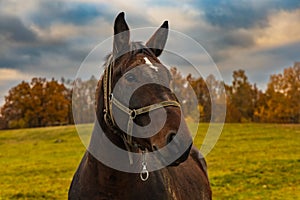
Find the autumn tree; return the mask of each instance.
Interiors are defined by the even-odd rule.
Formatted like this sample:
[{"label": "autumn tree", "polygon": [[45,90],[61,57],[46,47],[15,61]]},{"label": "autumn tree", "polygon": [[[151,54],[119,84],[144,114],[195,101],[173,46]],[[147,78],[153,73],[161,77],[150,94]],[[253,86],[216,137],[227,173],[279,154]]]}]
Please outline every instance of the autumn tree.
[{"label": "autumn tree", "polygon": [[[30,100],[26,102],[27,106],[27,108],[23,111],[25,115],[25,118],[23,118],[29,127],[39,127],[44,125],[43,122],[44,112],[46,111],[44,107],[46,104],[46,79],[44,78],[33,78],[30,84],[30,88],[31,87],[29,92]],[[15,94],[16,97],[18,97],[18,94]]]},{"label": "autumn tree", "polygon": [[68,94],[69,96],[69,91],[67,90],[63,84],[59,84],[56,80],[52,79],[52,80],[47,82],[46,84],[45,91],[45,101],[44,108],[45,112],[44,112],[42,124],[45,125],[50,125],[67,124],[69,121],[68,117],[70,105],[71,103]]},{"label": "autumn tree", "polygon": [[98,81],[93,75],[91,78],[87,80],[83,80],[79,78],[74,82],[74,87],[72,99],[72,108],[74,116],[73,116],[76,123],[90,123],[94,122],[95,118],[95,94]]},{"label": "autumn tree", "polygon": [[8,128],[7,127],[7,122],[3,116],[0,116],[0,130]]},{"label": "autumn tree", "polygon": [[226,93],[224,85],[224,82],[220,80],[217,80],[214,75],[210,74],[211,75],[207,76],[205,81],[208,91],[209,98],[207,98],[207,100],[204,104],[208,112],[206,115],[206,121],[209,122],[209,121],[214,122],[223,122],[226,116],[225,117],[226,105]]},{"label": "autumn tree", "polygon": [[262,122],[261,118],[258,114],[258,110],[262,107],[265,107],[266,105],[267,99],[266,101],[266,96],[265,92],[262,92],[264,91],[258,89],[256,85],[257,84],[254,84],[253,91],[253,95],[254,109],[253,118],[253,122]]},{"label": "autumn tree", "polygon": [[209,92],[209,90],[206,84],[204,79],[202,77],[194,78],[190,73],[187,78],[188,81],[191,86],[195,92],[198,102],[198,109],[200,113],[200,121],[202,122],[206,122],[210,121],[211,117],[211,98]]},{"label": "autumn tree", "polygon": [[[218,122],[223,121],[225,116],[222,116],[224,109],[225,96],[224,83],[218,80],[212,75],[210,75],[205,79],[202,77],[194,77],[190,74],[185,78],[182,77],[181,74],[176,71],[176,69],[171,69],[171,74],[173,74],[173,81],[172,85],[173,91],[180,90],[180,95],[183,100],[183,106],[188,112],[191,117],[200,116],[200,119],[194,119],[195,121],[206,122],[211,122],[209,121]],[[220,114],[216,116],[216,114],[212,119],[212,111]],[[192,97],[196,99],[192,100]],[[199,112],[196,115],[195,112]],[[192,101],[196,102],[190,102]]]},{"label": "autumn tree", "polygon": [[68,114],[71,102],[67,99],[68,89],[66,89],[64,85],[59,83],[55,80],[48,81],[44,78],[33,78],[30,84],[24,81],[15,87],[10,90],[8,96],[5,97],[5,103],[1,110],[1,114],[8,124],[8,128],[36,127],[54,125],[60,124],[64,124],[68,122]]},{"label": "autumn tree", "polygon": [[70,79],[65,79],[63,76],[61,79],[61,83],[67,88],[66,93],[67,91],[66,98],[68,102],[71,102],[67,105],[69,106],[68,111],[68,124],[74,124],[74,121],[72,109],[72,105],[71,101],[72,103],[73,88],[75,84],[75,82],[74,81]]},{"label": "autumn tree", "polygon": [[265,93],[265,98],[266,104],[262,105],[257,109],[256,114],[260,119],[261,121],[265,122],[288,123],[300,123],[300,67],[300,63],[295,63],[293,67],[286,68],[282,74],[271,75],[270,80],[267,89]]},{"label": "autumn tree", "polygon": [[197,107],[197,99],[194,94],[192,88],[188,83],[187,79],[174,67],[170,69],[171,77],[172,75],[172,80],[170,85],[170,89],[174,92],[176,96],[179,100],[181,102],[184,114],[185,117],[189,117],[193,118],[200,114],[199,113],[199,112],[194,109],[196,104]]},{"label": "autumn tree", "polygon": [[8,96],[5,97],[5,103],[1,110],[1,114],[2,116],[5,120],[9,128],[19,128],[28,127],[28,125],[25,119],[25,114],[26,116],[25,110],[31,109],[31,103],[30,103],[32,99],[30,90],[31,90],[29,83],[28,83],[24,81],[17,86],[9,90]]},{"label": "autumn tree", "polygon": [[227,86],[227,97],[228,95],[227,101],[228,105],[227,114],[227,121],[232,122],[242,122],[253,121],[253,117],[255,108],[255,106],[257,99],[257,90],[256,86],[252,86],[249,82],[244,70],[233,71],[233,77],[232,86]]}]

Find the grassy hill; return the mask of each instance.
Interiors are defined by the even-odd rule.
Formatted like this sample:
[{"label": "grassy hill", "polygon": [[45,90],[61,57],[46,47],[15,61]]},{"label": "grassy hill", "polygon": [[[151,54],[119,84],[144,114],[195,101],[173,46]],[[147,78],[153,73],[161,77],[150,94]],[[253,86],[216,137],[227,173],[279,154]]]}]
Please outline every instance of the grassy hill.
[{"label": "grassy hill", "polygon": [[[251,124],[227,124],[214,149],[206,158],[208,163],[210,180],[212,186],[214,199],[300,199],[300,125]],[[85,150],[73,126],[57,127],[0,131],[0,199],[67,199],[68,188],[73,175]],[[195,138],[196,145],[200,146],[201,140],[200,135]],[[204,132],[207,125],[200,125],[199,132]],[[197,125],[191,124],[193,130]]]}]

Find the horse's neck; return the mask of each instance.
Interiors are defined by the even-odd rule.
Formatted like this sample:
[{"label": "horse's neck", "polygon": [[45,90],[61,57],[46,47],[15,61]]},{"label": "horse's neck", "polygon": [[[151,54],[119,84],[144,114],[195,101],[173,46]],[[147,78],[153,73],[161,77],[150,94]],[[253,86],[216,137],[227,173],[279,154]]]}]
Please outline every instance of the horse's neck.
[{"label": "horse's neck", "polygon": [[[150,173],[149,179],[146,181],[142,181],[139,173],[129,173],[120,171],[109,167],[105,165],[96,159],[89,153],[86,160],[86,172],[90,182],[85,184],[91,184],[96,183],[97,187],[99,191],[103,191],[107,194],[113,194],[118,197],[117,199],[135,199],[135,197],[141,197],[151,195],[157,196],[156,200],[157,199],[168,199],[164,197],[168,192],[168,188],[165,188],[165,184],[169,184],[170,178],[166,169],[161,170]],[[161,191],[163,193],[156,194],[157,191]]]},{"label": "horse's neck", "polygon": [[114,188],[119,185],[122,185],[125,181],[125,183],[129,181],[130,182],[135,180],[132,180],[134,174],[126,173],[112,168],[107,166],[95,158],[92,154],[88,153],[87,160],[87,165],[89,169],[86,171],[91,171],[94,176],[95,181],[99,182],[99,187],[104,188],[108,188],[112,187]]},{"label": "horse's neck", "polygon": [[[109,139],[109,143],[113,145],[117,144],[119,147],[124,148],[123,140],[119,138],[119,136],[112,133],[106,134],[95,125],[90,142],[89,151],[86,160],[88,162],[86,166],[89,166],[90,170],[92,170],[94,174],[97,174],[97,178],[100,185],[105,184],[105,187],[121,185],[125,182],[127,184],[131,183],[136,186],[137,182],[141,182],[139,173],[131,173],[123,172],[122,170],[116,169],[112,166],[108,167],[106,161],[119,162],[119,165],[129,165],[129,156],[124,156],[121,158],[114,152],[103,141]],[[142,169],[141,162],[142,157],[140,160],[133,159],[133,164],[132,166],[136,169]],[[159,171],[154,174],[152,173],[155,179],[161,179],[162,176]]]},{"label": "horse's neck", "polygon": [[[126,165],[130,165],[130,161],[122,138],[118,135],[114,133],[110,132],[110,130],[104,127],[104,130],[97,124],[95,124],[94,128],[88,149],[89,153],[89,160],[93,165],[97,165],[98,171],[102,171],[106,174],[113,174],[124,175],[124,173],[120,173],[120,167],[118,170],[118,166]],[[134,160],[135,167],[141,160]]]}]

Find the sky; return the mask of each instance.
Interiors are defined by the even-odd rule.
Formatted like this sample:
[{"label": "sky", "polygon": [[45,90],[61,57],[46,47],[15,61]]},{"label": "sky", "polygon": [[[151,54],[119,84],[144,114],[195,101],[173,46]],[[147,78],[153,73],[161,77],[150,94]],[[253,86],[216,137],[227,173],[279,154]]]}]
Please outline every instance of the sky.
[{"label": "sky", "polygon": [[[24,80],[29,82],[32,77],[41,77],[61,79],[61,77],[74,79],[82,62],[92,49],[112,35],[114,19],[119,12],[124,11],[130,28],[159,27],[164,20],[168,20],[171,29],[185,34],[201,44],[216,64],[225,82],[230,84],[232,80],[232,71],[240,69],[245,70],[250,82],[257,84],[259,88],[265,89],[271,74],[281,73],[285,68],[293,65],[295,61],[300,61],[300,0],[188,0],[184,1],[174,0],[161,1],[157,0],[129,0],[125,1],[117,0],[106,1],[102,0],[29,0],[25,1],[13,0],[0,0],[0,105],[2,105],[9,89]],[[193,54],[193,48],[189,49]],[[102,58],[106,55],[98,55]],[[196,59],[200,55],[194,55]]]}]

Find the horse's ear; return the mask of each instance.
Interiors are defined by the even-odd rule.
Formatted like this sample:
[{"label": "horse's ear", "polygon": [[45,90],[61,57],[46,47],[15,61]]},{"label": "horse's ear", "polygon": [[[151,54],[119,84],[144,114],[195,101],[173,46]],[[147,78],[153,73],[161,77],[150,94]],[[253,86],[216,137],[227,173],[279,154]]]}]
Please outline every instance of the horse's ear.
[{"label": "horse's ear", "polygon": [[113,54],[116,55],[122,55],[122,53],[126,52],[126,51],[129,47],[129,39],[130,37],[129,28],[125,20],[124,15],[125,15],[124,12],[120,12],[122,13],[119,13],[115,20],[114,27],[114,33],[113,50]]},{"label": "horse's ear", "polygon": [[165,21],[161,26],[152,36],[148,41],[146,44],[146,46],[152,50],[152,51],[156,56],[156,57],[160,56],[165,46],[167,40],[168,32],[168,21]]}]

